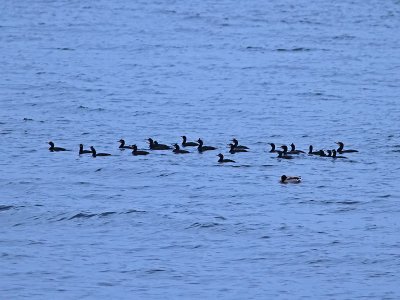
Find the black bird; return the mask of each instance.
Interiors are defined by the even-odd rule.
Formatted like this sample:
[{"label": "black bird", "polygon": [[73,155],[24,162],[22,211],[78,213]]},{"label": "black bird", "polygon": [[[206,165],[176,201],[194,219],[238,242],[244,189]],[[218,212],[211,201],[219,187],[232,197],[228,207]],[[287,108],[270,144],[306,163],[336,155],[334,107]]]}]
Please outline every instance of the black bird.
[{"label": "black bird", "polygon": [[132,146],[125,146],[125,140],[121,139],[117,142],[120,142],[120,144],[119,148],[122,149],[132,149]]},{"label": "black bird", "polygon": [[282,151],[277,150],[278,155],[277,158],[288,159],[293,159],[293,157],[289,155],[286,154]]},{"label": "black bird", "polygon": [[320,155],[320,151],[315,151],[314,153],[313,148],[313,146],[311,145],[309,146],[309,150],[308,154],[311,155]]},{"label": "black bird", "polygon": [[286,154],[295,154],[295,155],[299,154],[299,153],[295,151],[296,152],[288,151],[288,147],[286,145],[282,145],[281,148],[283,149],[283,153]]},{"label": "black bird", "polygon": [[59,147],[55,147],[54,143],[51,141],[47,143],[50,145],[49,150],[49,151],[54,152],[65,151],[69,151],[64,148]]},{"label": "black bird", "polygon": [[290,146],[291,146],[291,151],[288,153],[295,154],[305,153],[304,151],[300,150],[296,150],[295,145],[293,142]]},{"label": "black bird", "polygon": [[283,183],[300,183],[301,181],[301,177],[299,176],[290,176],[282,175],[281,178],[280,182]]},{"label": "black bird", "polygon": [[216,147],[208,146],[203,146],[203,141],[199,138],[197,142],[199,143],[198,147],[198,151],[201,153],[207,151],[214,150],[218,149]]},{"label": "black bird", "polygon": [[249,152],[245,149],[239,149],[234,146],[234,144],[228,144],[230,147],[229,153],[233,154],[241,152]]},{"label": "black bird", "polygon": [[80,144],[79,155],[84,154],[88,154],[93,152],[90,150],[84,150],[83,144]]},{"label": "black bird", "polygon": [[184,147],[197,147],[199,144],[195,142],[187,142],[187,137],[185,136],[181,136],[183,140],[181,145]]},{"label": "black bird", "polygon": [[337,142],[335,143],[339,145],[339,148],[337,149],[337,153],[341,154],[344,153],[349,153],[358,152],[358,150],[349,149],[347,150],[343,150],[344,146],[344,143],[342,142]]},{"label": "black bird", "polygon": [[148,139],[149,143],[149,146],[151,150],[166,150],[173,149],[169,146],[164,144],[160,144],[156,141],[152,141],[154,140],[150,138]]},{"label": "black bird", "polygon": [[138,155],[142,156],[150,154],[148,153],[150,152],[139,150],[137,149],[137,145],[132,145],[131,148],[133,149],[132,154],[132,155],[136,156],[140,156]]},{"label": "black bird", "polygon": [[332,151],[332,158],[337,159],[338,158],[347,159],[347,157],[343,156],[337,156],[337,152],[334,148]]},{"label": "black bird", "polygon": [[267,143],[271,146],[271,150],[268,152],[273,153],[277,152],[279,151],[275,149],[276,147],[274,143]]},{"label": "black bird", "polygon": [[232,139],[233,144],[236,149],[249,149],[247,146],[239,145],[238,140],[235,138]]},{"label": "black bird", "polygon": [[174,144],[175,150],[174,148],[173,153],[178,154],[183,154],[190,153],[189,151],[185,150],[181,150],[179,145],[178,144]]},{"label": "black bird", "polygon": [[101,156],[109,156],[112,154],[106,153],[97,153],[94,147],[92,145],[90,148],[92,152],[92,156],[94,157]]},{"label": "black bird", "polygon": [[233,163],[236,161],[229,159],[224,159],[224,155],[220,153],[221,154],[216,155],[220,157],[219,158],[218,162],[221,163],[226,163],[233,162]]}]

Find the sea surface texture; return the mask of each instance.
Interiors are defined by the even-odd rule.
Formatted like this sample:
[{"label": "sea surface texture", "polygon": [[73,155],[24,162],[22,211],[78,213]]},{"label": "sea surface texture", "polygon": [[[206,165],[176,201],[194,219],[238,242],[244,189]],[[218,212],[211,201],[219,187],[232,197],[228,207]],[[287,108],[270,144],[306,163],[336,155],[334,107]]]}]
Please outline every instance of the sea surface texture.
[{"label": "sea surface texture", "polygon": [[[0,299],[400,299],[400,4],[398,0],[333,1],[329,0],[239,1],[234,0],[170,1],[86,1],[2,0],[0,4],[0,294]],[[192,141],[199,139],[219,149],[201,154],[193,147],[188,154],[177,155],[169,151],[153,151],[146,157],[133,156],[130,150],[119,151],[119,138],[148,150],[147,137],[166,144],[180,143],[182,134]],[[290,160],[276,158],[268,143],[295,145],[301,150],[335,149],[341,140],[347,149],[358,149],[359,153],[345,153],[346,159],[323,158],[302,154]],[[227,145],[233,137],[251,149],[249,153],[229,154]],[[78,155],[79,143],[113,155],[93,158],[90,154]],[[282,174],[303,176],[301,184],[279,184]],[[49,152],[49,141],[70,150],[66,152]],[[236,163],[218,164],[217,154],[221,152]]]}]

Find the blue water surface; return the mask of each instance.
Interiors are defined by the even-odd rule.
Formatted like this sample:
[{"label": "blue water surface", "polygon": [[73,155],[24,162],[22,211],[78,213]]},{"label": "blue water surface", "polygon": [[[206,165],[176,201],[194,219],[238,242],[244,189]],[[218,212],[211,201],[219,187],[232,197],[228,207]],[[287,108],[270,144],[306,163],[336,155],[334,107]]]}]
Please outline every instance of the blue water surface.
[{"label": "blue water surface", "polygon": [[[400,164],[400,37],[400,1],[340,1],[175,1],[24,1],[3,0],[1,4],[0,33],[0,192],[0,299],[400,299],[400,294]],[[194,147],[188,155],[175,155],[169,151],[153,152],[145,157],[134,157],[129,150],[119,151],[117,141],[122,138],[142,149],[148,148],[146,139],[152,137],[165,144],[179,142],[182,134],[220,149],[199,154]],[[343,154],[349,159],[320,158],[301,154],[293,160],[279,160],[269,150],[269,141],[278,145],[295,143],[298,149],[307,151],[310,144],[316,149],[335,149],[337,141],[343,141],[346,148],[359,149],[358,153]],[[78,156],[79,143],[113,154],[109,157]],[[251,149],[249,153],[229,154],[227,144],[234,137]],[[283,185],[278,182],[282,174],[303,176],[302,184]],[[216,162],[219,151],[237,163],[221,165]],[[48,152],[49,140],[71,152]]]}]

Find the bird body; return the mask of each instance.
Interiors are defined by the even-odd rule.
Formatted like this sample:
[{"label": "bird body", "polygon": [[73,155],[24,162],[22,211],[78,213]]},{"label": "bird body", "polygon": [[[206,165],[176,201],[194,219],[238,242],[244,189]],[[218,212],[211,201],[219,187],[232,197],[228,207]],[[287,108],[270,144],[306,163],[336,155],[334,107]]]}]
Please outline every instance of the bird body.
[{"label": "bird body", "polygon": [[224,159],[224,155],[220,153],[221,154],[216,155],[220,157],[219,158],[218,162],[221,163],[233,163],[236,161],[229,159]]},{"label": "bird body", "polygon": [[125,140],[121,139],[119,140],[120,144],[119,148],[122,150],[123,149],[132,149],[132,146],[126,146],[125,144]]},{"label": "bird body", "polygon": [[174,148],[173,153],[178,154],[185,154],[190,153],[189,151],[185,150],[181,150],[178,144],[174,144],[175,150]]},{"label": "bird body", "polygon": [[293,159],[293,156],[286,154],[282,151],[277,150],[278,155],[277,158],[286,159]]},{"label": "bird body", "polygon": [[300,183],[301,181],[301,177],[299,176],[290,176],[282,175],[281,178],[280,182],[284,184],[289,183]]},{"label": "bird body", "polygon": [[343,156],[337,156],[337,152],[334,148],[332,151],[332,158],[337,159],[338,158],[347,159],[347,157]]},{"label": "bird body", "polygon": [[281,148],[283,149],[283,153],[285,154],[296,155],[300,154],[300,152],[294,151],[295,152],[291,151],[288,151],[288,147],[286,145],[282,145]]},{"label": "bird body", "polygon": [[60,147],[55,147],[54,143],[51,141],[47,143],[50,145],[49,150],[50,152],[54,152],[67,151],[69,151],[64,148]]},{"label": "bird body", "polygon": [[322,153],[319,151],[313,151],[313,146],[311,145],[309,146],[309,150],[308,154],[311,155],[319,155]]},{"label": "bird body", "polygon": [[230,148],[230,149],[229,153],[233,154],[241,152],[249,152],[245,149],[240,148],[236,148],[234,144],[229,144]]},{"label": "bird body", "polygon": [[237,139],[235,138],[232,139],[233,144],[236,149],[249,149],[247,146],[239,145],[239,143]]},{"label": "bird body", "polygon": [[199,138],[197,142],[199,143],[198,147],[198,151],[201,153],[207,151],[215,150],[217,149],[216,147],[208,146],[203,146],[203,141]]},{"label": "bird body", "polygon": [[289,151],[289,154],[298,154],[305,153],[304,151],[300,150],[296,150],[295,144],[293,143],[289,146],[291,146],[291,151]]},{"label": "bird body", "polygon": [[187,142],[187,137],[185,136],[181,136],[183,140],[181,145],[184,147],[197,147],[199,144],[195,142]]},{"label": "bird body", "polygon": [[132,155],[137,156],[141,156],[148,155],[149,153],[149,152],[141,150],[138,150],[137,145],[133,145],[130,147],[134,150],[132,150]]},{"label": "bird body", "polygon": [[350,149],[348,149],[344,150],[344,143],[342,142],[337,142],[335,143],[339,145],[339,148],[335,151],[340,154],[345,153],[350,153],[359,152],[358,150]]},{"label": "bird body", "polygon": [[103,156],[111,156],[111,154],[107,153],[97,153],[97,152],[93,146],[90,147],[90,148],[92,152],[92,156],[94,157]]},{"label": "bird body", "polygon": [[167,145],[163,144],[159,144],[158,142],[153,140],[154,139],[149,138],[148,140],[149,142],[149,146],[151,150],[167,150],[171,149],[171,147]]},{"label": "bird body", "polygon": [[84,150],[84,148],[83,144],[80,144],[79,155],[84,154],[89,154],[93,152],[90,150]]},{"label": "bird body", "polygon": [[275,149],[276,147],[274,143],[269,143],[270,147],[271,145],[271,150],[268,152],[273,153],[277,152],[279,151]]}]

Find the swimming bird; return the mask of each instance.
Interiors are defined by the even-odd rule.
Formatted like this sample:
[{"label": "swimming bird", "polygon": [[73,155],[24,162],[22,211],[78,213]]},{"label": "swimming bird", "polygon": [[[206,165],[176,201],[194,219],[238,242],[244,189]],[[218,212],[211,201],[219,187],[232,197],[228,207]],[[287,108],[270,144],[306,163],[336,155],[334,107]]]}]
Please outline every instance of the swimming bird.
[{"label": "swimming bird", "polygon": [[334,148],[332,151],[332,158],[337,159],[338,158],[347,159],[347,157],[343,156],[337,156],[337,152]]},{"label": "swimming bird", "polygon": [[341,154],[343,153],[347,153],[360,152],[357,150],[349,149],[343,150],[344,146],[344,143],[342,142],[334,142],[339,145],[339,148],[337,149],[337,153]]},{"label": "swimming bird", "polygon": [[313,148],[313,146],[311,145],[309,146],[309,150],[308,154],[311,155],[320,155],[320,151],[315,151],[314,153]]},{"label": "swimming bird", "polygon": [[199,138],[197,142],[199,143],[198,147],[198,151],[201,153],[207,151],[214,150],[218,149],[216,147],[208,146],[203,146],[203,141]]},{"label": "swimming bird", "polygon": [[122,149],[132,149],[132,146],[125,146],[125,140],[121,139],[117,142],[120,142],[120,144],[119,148]]},{"label": "swimming bird", "polygon": [[236,161],[229,159],[224,159],[224,155],[220,153],[221,154],[216,155],[220,157],[219,158],[218,162],[221,163],[226,163],[233,162],[233,163]]},{"label": "swimming bird", "polygon": [[290,146],[291,146],[291,151],[288,153],[292,154],[296,154],[305,153],[304,151],[300,150],[296,150],[295,145],[293,142]]},{"label": "swimming bird", "polygon": [[301,177],[299,176],[290,176],[282,175],[281,178],[280,182],[284,184],[289,183],[300,183],[301,181]]},{"label": "swimming bird", "polygon": [[232,139],[233,144],[236,149],[249,149],[247,146],[239,145],[238,140],[235,138]]},{"label": "swimming bird", "polygon": [[94,157],[101,156],[111,156],[111,154],[107,153],[97,153],[94,147],[92,145],[90,148],[92,152],[92,156]]},{"label": "swimming bird", "polygon": [[184,147],[197,147],[199,144],[195,142],[187,142],[187,137],[185,136],[181,136],[183,140],[181,145]]},{"label": "swimming bird", "polygon": [[137,156],[141,156],[148,155],[149,153],[149,152],[141,150],[138,150],[137,145],[132,145],[131,148],[133,149],[132,154],[132,155]]},{"label": "swimming bird", "polygon": [[284,153],[283,151],[277,150],[278,155],[277,158],[288,159],[293,159],[293,157]]},{"label": "swimming bird", "polygon": [[189,151],[185,150],[181,150],[179,145],[178,144],[174,144],[175,150],[174,148],[173,153],[178,154],[185,154],[190,153]]},{"label": "swimming bird", "polygon": [[235,144],[228,144],[230,147],[229,153],[233,154],[241,152],[249,152],[245,149],[237,148],[233,145]]},{"label": "swimming bird", "polygon": [[154,139],[148,138],[149,146],[151,150],[166,150],[173,149],[169,146],[164,144],[160,144],[156,141],[152,140]]},{"label": "swimming bird", "polygon": [[273,153],[277,152],[279,151],[275,149],[276,147],[274,143],[267,143],[271,146],[271,150],[268,152]]},{"label": "swimming bird", "polygon": [[295,151],[296,152],[288,151],[288,147],[286,145],[282,145],[281,147],[283,150],[284,155],[287,154],[295,154],[295,155],[299,154],[299,153]]},{"label": "swimming bird", "polygon": [[47,143],[50,145],[49,150],[49,151],[54,152],[65,151],[69,151],[64,148],[60,147],[55,147],[54,143],[51,141]]},{"label": "swimming bird", "polygon": [[93,152],[90,150],[86,150],[82,149],[84,148],[83,144],[80,144],[79,155],[84,154],[88,154]]}]

